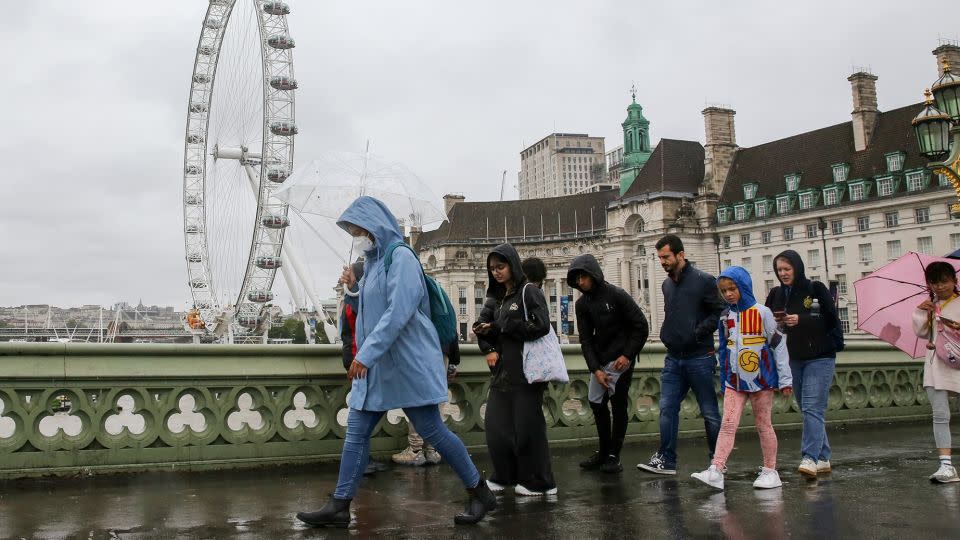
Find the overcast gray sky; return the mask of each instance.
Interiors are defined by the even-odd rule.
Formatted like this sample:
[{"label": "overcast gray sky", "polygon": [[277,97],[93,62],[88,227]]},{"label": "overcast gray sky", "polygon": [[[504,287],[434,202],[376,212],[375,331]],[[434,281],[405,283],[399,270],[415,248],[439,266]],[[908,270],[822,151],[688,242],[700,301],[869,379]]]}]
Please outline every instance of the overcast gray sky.
[{"label": "overcast gray sky", "polygon": [[[702,109],[705,103],[725,103],[736,109],[737,143],[749,146],[849,120],[851,66],[869,66],[878,77],[879,108],[887,110],[918,101],[936,76],[932,52],[939,37],[958,39],[951,0],[927,1],[920,8],[901,1],[732,2],[550,1],[352,1],[289,0],[298,90],[296,160],[301,163],[326,150],[360,151],[368,138],[377,154],[403,162],[436,192],[461,191],[470,201],[498,198],[501,170],[508,170],[508,192],[513,198],[520,150],[555,130],[605,136],[608,149],[618,145],[632,81],[651,126],[653,144],[662,137],[703,141]],[[4,247],[0,277],[0,306],[36,303],[108,305],[119,300],[183,306],[189,298],[183,248],[181,195],[185,109],[195,49],[207,1],[196,0],[75,2],[74,0],[18,2],[0,18],[0,44],[5,84],[0,86],[6,129],[0,131],[0,152],[5,162],[0,233]],[[335,272],[329,267],[314,270],[321,296],[328,296]]]}]

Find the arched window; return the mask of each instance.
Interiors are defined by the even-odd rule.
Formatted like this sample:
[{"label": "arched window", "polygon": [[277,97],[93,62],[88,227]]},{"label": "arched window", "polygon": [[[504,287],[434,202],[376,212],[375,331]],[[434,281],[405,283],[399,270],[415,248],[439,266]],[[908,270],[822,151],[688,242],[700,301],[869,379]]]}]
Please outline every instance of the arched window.
[{"label": "arched window", "polygon": [[631,132],[628,131],[626,135],[625,148],[625,152],[629,154],[632,150],[632,141],[633,137]]},{"label": "arched window", "polygon": [[643,233],[645,230],[645,223],[643,219],[639,217],[636,223],[635,222],[634,233],[638,235]]}]

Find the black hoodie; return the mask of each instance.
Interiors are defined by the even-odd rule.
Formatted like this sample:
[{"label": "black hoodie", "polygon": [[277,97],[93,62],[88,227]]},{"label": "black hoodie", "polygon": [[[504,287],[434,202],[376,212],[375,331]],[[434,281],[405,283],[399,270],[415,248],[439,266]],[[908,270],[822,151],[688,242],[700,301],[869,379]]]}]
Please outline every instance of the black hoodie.
[{"label": "black hoodie", "polygon": [[[800,316],[798,324],[792,327],[785,327],[788,349],[791,361],[801,361],[822,358],[835,358],[836,354],[843,346],[843,334],[835,305],[827,287],[822,282],[809,280],[805,275],[804,264],[799,254],[792,250],[786,250],[774,257],[774,273],[779,277],[776,273],[776,260],[783,258],[790,262],[794,269],[794,284],[788,288],[782,284],[771,290],[765,302],[766,306],[775,312],[782,311]],[[812,312],[814,298],[818,301],[820,308],[820,317],[815,317]]]},{"label": "black hoodie", "polygon": [[[511,244],[503,244],[496,247],[487,257],[489,287],[485,304],[473,328],[475,333],[480,324],[491,323],[492,327],[488,333],[478,336],[478,343],[483,354],[496,351],[499,355],[498,363],[491,368],[492,376],[491,387],[506,389],[529,384],[523,373],[523,345],[525,341],[535,340],[548,334],[550,327],[549,314],[545,298],[540,288],[532,284],[524,289],[528,282],[524,275],[519,256]],[[490,258],[495,254],[508,262],[515,287],[508,293],[503,285],[497,283],[489,269]],[[525,301],[529,319],[525,321],[523,301]],[[520,292],[525,290],[524,298],[521,300]]]},{"label": "black hoodie", "polygon": [[[573,259],[567,274],[568,285],[581,291],[583,295],[576,302],[577,325],[582,351],[590,371],[595,372],[622,355],[628,358],[633,364],[646,342],[649,332],[648,322],[636,302],[624,289],[606,282],[600,265],[592,254],[584,254]],[[588,293],[581,290],[576,281],[580,273],[588,274],[593,280],[593,287]]]}]

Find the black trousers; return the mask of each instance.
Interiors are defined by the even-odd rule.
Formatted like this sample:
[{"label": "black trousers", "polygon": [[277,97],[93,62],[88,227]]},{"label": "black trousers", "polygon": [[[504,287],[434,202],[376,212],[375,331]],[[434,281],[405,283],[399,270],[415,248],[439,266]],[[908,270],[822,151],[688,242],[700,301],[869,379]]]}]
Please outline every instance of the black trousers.
[{"label": "black trousers", "polygon": [[[600,403],[590,403],[594,417],[598,435],[600,456],[613,455],[619,457],[623,445],[628,423],[629,389],[632,379],[635,363],[631,363],[628,369],[621,374],[615,386],[615,391],[612,397],[605,393]],[[611,424],[611,408],[612,410],[612,427]]]},{"label": "black trousers", "polygon": [[501,485],[521,485],[533,491],[544,491],[557,487],[553,476],[546,430],[546,424],[542,409],[543,394],[546,386],[539,384],[507,389],[489,388],[485,414],[485,427],[487,444],[494,470],[490,480]]}]

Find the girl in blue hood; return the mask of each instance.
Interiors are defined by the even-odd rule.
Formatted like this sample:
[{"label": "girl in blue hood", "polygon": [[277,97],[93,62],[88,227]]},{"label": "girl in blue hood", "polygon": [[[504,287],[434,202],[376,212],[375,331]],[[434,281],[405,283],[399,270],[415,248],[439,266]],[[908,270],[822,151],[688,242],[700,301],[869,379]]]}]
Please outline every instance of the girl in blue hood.
[{"label": "girl in blue hood", "polygon": [[722,383],[725,389],[722,422],[712,463],[708,469],[691,476],[715,488],[723,489],[726,462],[733,448],[735,436],[745,404],[749,399],[755,418],[755,424],[760,438],[764,464],[753,487],[764,489],[780,487],[782,483],[776,470],[777,440],[772,424],[773,393],[779,389],[785,396],[792,393],[792,379],[785,337],[778,331],[777,322],[771,310],[757,302],[753,294],[751,277],[744,268],[733,266],[723,271],[718,279],[718,289],[728,307],[720,315],[718,353]]},{"label": "girl in blue hood", "polygon": [[[475,524],[496,506],[496,499],[470,458],[461,440],[444,425],[437,406],[448,399],[446,372],[437,332],[431,321],[429,300],[422,268],[412,250],[401,247],[403,239],[397,220],[380,200],[364,196],[354,201],[340,217],[338,225],[354,237],[355,251],[363,251],[365,258],[365,273],[359,284],[359,300],[355,334],[357,351],[347,372],[353,386],[348,400],[349,415],[337,486],[327,504],[319,511],[297,513],[298,519],[313,526],[348,526],[350,521],[350,504],[369,460],[370,438],[375,427],[389,409],[401,408],[424,440],[434,446],[455,471],[470,494],[464,512],[455,516],[455,523]],[[392,246],[394,250],[389,274],[384,267],[384,255]]]}]

